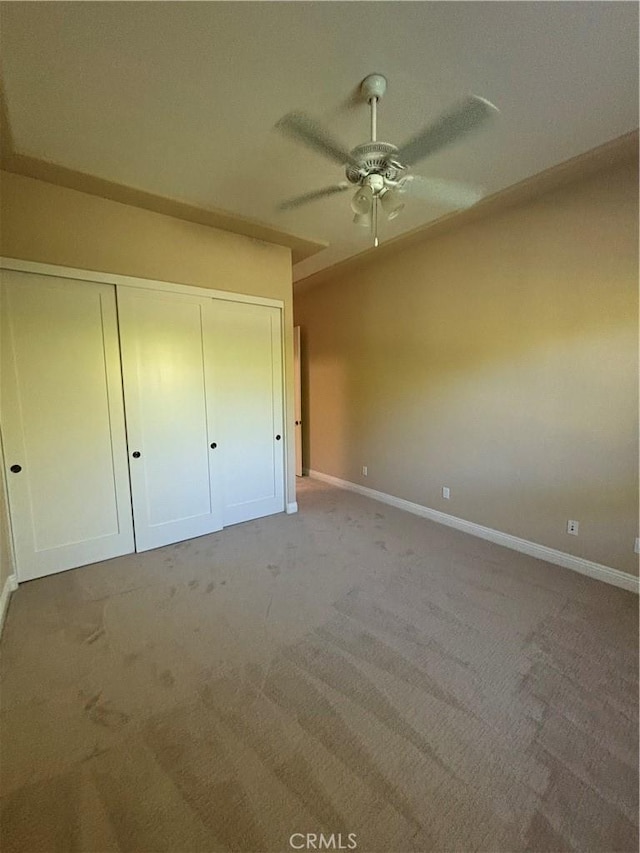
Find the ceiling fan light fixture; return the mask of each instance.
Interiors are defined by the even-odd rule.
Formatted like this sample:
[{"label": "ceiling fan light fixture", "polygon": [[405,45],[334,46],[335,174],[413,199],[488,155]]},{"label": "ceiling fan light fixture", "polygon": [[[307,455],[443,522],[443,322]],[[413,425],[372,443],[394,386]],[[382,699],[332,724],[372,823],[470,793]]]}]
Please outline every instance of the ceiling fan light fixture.
[{"label": "ceiling fan light fixture", "polygon": [[353,219],[353,223],[358,226],[366,228],[370,228],[372,223],[372,217],[371,212],[364,214],[355,214]]},{"label": "ceiling fan light fixture", "polygon": [[358,188],[351,201],[351,207],[354,213],[354,214],[363,216],[371,213],[373,201],[373,191],[369,184]]},{"label": "ceiling fan light fixture", "polygon": [[388,190],[380,198],[382,208],[388,219],[390,221],[396,218],[403,209],[405,205],[397,191]]}]

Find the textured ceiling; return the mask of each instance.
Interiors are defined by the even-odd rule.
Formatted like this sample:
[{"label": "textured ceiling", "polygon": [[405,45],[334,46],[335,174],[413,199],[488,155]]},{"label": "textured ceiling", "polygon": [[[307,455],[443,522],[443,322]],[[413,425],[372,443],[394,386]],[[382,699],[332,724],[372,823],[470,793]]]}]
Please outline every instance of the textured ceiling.
[{"label": "textured ceiling", "polygon": [[[341,168],[273,131],[274,122],[291,109],[303,109],[322,120],[349,147],[368,139],[368,107],[356,98],[358,83],[370,72],[382,72],[390,83],[379,109],[378,137],[398,144],[465,94],[476,92],[498,105],[502,114],[493,126],[424,161],[414,169],[420,174],[473,181],[492,193],[638,127],[638,5],[630,2],[284,2],[146,2],[116,3],[19,2],[2,4],[2,74],[15,151],[152,193],[250,218],[329,246],[295,266],[297,280],[369,248],[368,236],[352,225],[348,194],[335,196],[284,214],[276,210],[280,200],[343,180]],[[411,199],[400,217],[384,227],[383,240],[434,221],[448,211]]]}]

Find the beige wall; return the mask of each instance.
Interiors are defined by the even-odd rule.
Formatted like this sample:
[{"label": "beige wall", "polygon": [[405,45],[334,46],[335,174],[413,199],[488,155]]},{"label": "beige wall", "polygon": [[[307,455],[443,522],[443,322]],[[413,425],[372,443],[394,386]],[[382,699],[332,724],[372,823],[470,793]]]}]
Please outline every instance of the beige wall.
[{"label": "beige wall", "polygon": [[[510,209],[332,278],[295,296],[295,322],[302,327],[304,361],[306,466],[529,540],[635,574],[634,538],[638,535],[638,250],[637,165],[631,162],[567,186],[520,207]],[[565,534],[568,518],[580,521],[579,538]],[[451,501],[442,500],[441,486],[451,487]],[[368,465],[368,478],[361,477],[361,465]]]},{"label": "beige wall", "polygon": [[291,251],[287,248],[124,204],[7,172],[1,172],[0,179],[0,251],[3,256],[78,268],[172,282],[278,299],[284,302],[287,451],[287,501],[295,501],[295,451],[294,438],[292,292]]}]

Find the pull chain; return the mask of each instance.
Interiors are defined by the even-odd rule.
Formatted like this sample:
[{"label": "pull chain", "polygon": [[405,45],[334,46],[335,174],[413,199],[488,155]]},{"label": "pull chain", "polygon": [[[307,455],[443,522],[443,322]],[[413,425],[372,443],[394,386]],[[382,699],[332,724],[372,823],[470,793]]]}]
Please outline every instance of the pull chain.
[{"label": "pull chain", "polygon": [[378,238],[378,199],[377,194],[373,200],[373,225],[374,247],[378,247],[379,243]]}]

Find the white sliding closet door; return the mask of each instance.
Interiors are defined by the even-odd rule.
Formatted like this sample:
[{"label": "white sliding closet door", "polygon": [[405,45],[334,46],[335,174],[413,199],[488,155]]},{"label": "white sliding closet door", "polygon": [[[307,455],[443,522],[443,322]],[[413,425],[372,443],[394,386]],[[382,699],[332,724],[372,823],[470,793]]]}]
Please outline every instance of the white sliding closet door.
[{"label": "white sliding closet door", "polygon": [[0,278],[2,357],[0,409],[12,524],[16,552],[18,576],[20,582],[134,551],[121,383],[115,291],[110,285],[4,270]]},{"label": "white sliding closet door", "polygon": [[212,303],[211,298],[118,286],[118,303],[135,533],[137,551],[142,551],[219,530],[222,526],[220,485],[217,470],[219,451],[211,447],[217,440],[213,428],[213,404],[205,369],[204,323]]},{"label": "white sliding closet door", "polygon": [[284,511],[284,457],[281,311],[274,307],[215,299],[213,303],[209,331],[211,367],[216,405],[216,432],[220,453],[224,496],[223,523],[227,525],[279,512]]}]

